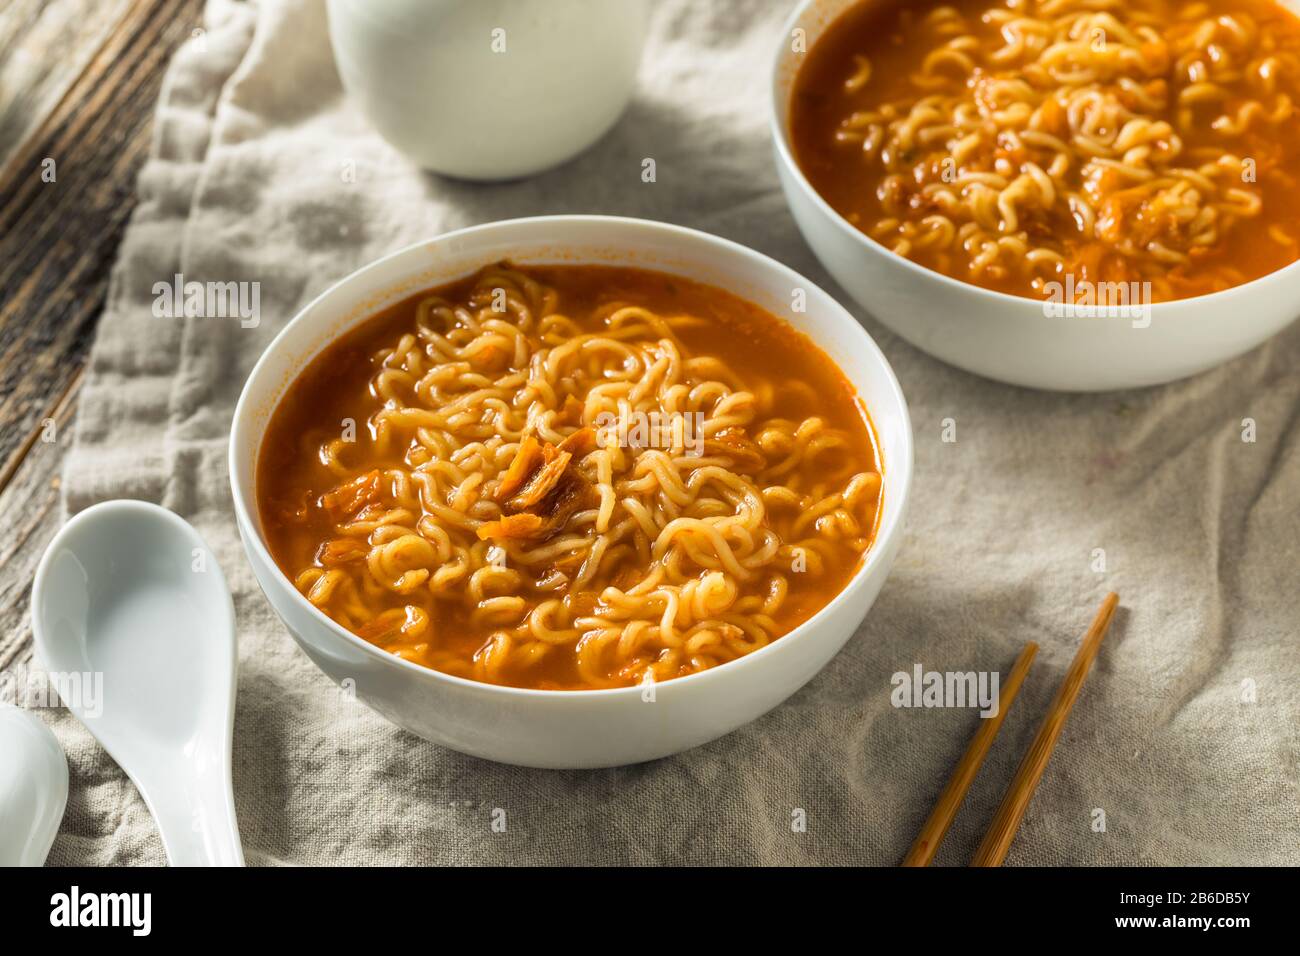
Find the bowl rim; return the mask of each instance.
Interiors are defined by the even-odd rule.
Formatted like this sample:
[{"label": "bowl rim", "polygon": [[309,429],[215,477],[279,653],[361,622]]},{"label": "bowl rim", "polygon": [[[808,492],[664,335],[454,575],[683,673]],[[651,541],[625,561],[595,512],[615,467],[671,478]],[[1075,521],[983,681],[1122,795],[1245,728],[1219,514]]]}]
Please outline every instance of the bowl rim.
[{"label": "bowl rim", "polygon": [[[778,159],[801,190],[838,231],[867,249],[880,254],[924,281],[936,281],[949,288],[987,299],[990,303],[1019,308],[1026,304],[1039,312],[1046,301],[986,288],[936,271],[902,256],[854,226],[829,204],[809,180],[794,156],[785,122],[781,123],[781,116],[801,68],[790,71],[788,84],[782,83],[782,65],[786,62],[787,40],[809,10],[827,0],[800,0],[782,25],[771,64],[768,109],[769,130]],[[1227,305],[1225,301],[1256,285],[1288,279],[1300,272],[1300,258],[1288,264],[1243,283],[1205,294],[1149,303],[1152,321],[1160,314],[1206,305]],[[1100,314],[1090,315],[1067,314],[1055,318],[1093,323],[1131,320],[1125,306],[1106,306]],[[855,6],[876,0],[845,0],[845,4],[828,22],[828,26]],[[814,43],[803,56],[811,55]],[[1292,9],[1293,13],[1300,19],[1300,11]]]},{"label": "bowl rim", "polygon": [[[720,680],[772,655],[774,648],[788,647],[817,627],[876,573],[887,574],[903,533],[914,468],[914,435],[905,396],[890,363],[871,335],[836,298],[780,261],[730,239],[675,224],[632,217],[574,214],[563,214],[499,220],[456,229],[403,246],[368,263],[340,278],[298,310],[264,349],[244,382],[232,417],[227,452],[228,475],[237,523],[245,550],[255,550],[294,601],[320,625],[369,656],[436,684],[444,681],[469,692],[498,693],[517,698],[574,701],[640,696],[645,685],[586,689],[539,689],[487,683],[436,670],[400,657],[370,643],[339,624],[305,598],[272,557],[255,517],[256,488],[245,487],[239,472],[240,446],[248,441],[251,386],[273,361],[272,355],[284,349],[311,314],[360,278],[420,249],[454,242],[476,232],[509,231],[529,223],[657,230],[680,238],[712,245],[735,260],[750,260],[757,268],[776,273],[824,297],[841,325],[860,336],[871,362],[877,366],[889,398],[896,404],[903,453],[893,457],[881,467],[900,476],[893,494],[870,547],[850,579],[823,607],[796,627],[756,651],[707,670],[653,683],[657,694],[665,687],[690,687]],[[251,486],[256,482],[256,460],[265,431],[265,425],[253,438]],[[321,351],[315,348],[288,377],[291,383]],[[370,310],[364,317],[334,332],[330,339],[366,321],[376,310]],[[799,329],[834,361],[832,352],[805,330]],[[273,604],[272,611],[287,625]],[[262,587],[255,564],[254,577]]]}]

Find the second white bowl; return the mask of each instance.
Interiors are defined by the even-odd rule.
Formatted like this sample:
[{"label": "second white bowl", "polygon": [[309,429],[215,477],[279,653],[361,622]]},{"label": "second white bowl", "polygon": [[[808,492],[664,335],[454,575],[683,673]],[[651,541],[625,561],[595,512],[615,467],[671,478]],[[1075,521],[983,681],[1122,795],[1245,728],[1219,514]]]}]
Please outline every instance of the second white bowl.
[{"label": "second white bowl", "polygon": [[800,29],[806,32],[805,48],[810,50],[829,25],[857,0],[804,0],[792,15],[779,38],[771,82],[770,124],[779,176],[789,206],[804,237],[824,267],[875,318],[920,349],[952,365],[1005,383],[1064,391],[1097,391],[1159,384],[1204,371],[1252,349],[1300,317],[1300,262],[1222,293],[1151,305],[1149,315],[1135,317],[1113,309],[1099,316],[1050,317],[1042,302],[984,289],[929,270],[889,250],[850,224],[816,192],[796,163],[788,136],[790,91],[805,54],[794,51],[791,37]]}]

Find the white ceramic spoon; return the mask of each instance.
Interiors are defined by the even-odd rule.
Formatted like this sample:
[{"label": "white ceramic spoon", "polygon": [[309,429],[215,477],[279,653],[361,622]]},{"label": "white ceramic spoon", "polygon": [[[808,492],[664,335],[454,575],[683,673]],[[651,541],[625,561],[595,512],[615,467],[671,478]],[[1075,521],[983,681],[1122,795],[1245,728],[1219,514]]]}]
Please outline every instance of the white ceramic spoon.
[{"label": "white ceramic spoon", "polygon": [[56,835],[65,811],[68,792],[68,770],[65,756],[56,738],[40,718],[9,704],[0,703],[0,822],[0,867],[43,865]]},{"label": "white ceramic spoon", "polygon": [[[69,693],[64,702],[132,779],[155,818],[171,865],[243,865],[231,781],[231,742],[236,681],[236,646],[232,600],[221,569],[195,529],[171,512],[146,502],[119,499],[93,506],[73,517],[56,535],[37,569],[32,596],[33,631],[38,658],[55,681],[80,673],[83,693]],[[102,673],[102,700],[94,700],[95,674]]]}]

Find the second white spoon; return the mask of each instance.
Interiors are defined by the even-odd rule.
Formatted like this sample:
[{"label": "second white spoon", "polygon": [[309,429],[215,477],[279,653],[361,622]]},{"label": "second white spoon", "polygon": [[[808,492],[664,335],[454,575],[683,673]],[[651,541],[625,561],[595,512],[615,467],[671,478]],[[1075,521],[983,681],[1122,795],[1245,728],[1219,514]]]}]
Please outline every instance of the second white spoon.
[{"label": "second white spoon", "polygon": [[243,865],[231,783],[231,742],[236,682],[236,643],[232,600],[220,567],[196,531],[174,513],[147,502],[120,499],[93,506],[73,517],[54,538],[38,566],[32,593],[33,632],[38,658],[60,687],[64,702],[134,782],[156,819],[171,865]]}]

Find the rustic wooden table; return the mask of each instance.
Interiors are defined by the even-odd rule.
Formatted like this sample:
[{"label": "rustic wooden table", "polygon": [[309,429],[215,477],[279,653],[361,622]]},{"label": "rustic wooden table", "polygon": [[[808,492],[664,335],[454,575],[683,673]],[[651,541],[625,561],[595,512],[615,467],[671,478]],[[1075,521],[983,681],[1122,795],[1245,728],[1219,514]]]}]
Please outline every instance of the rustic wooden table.
[{"label": "rustic wooden table", "polygon": [[0,7],[0,424],[0,669],[30,653],[29,597],[35,565],[60,522],[59,479],[82,378],[118,244],[135,203],[135,180],[149,146],[153,112],[165,68],[176,48],[201,25],[202,0],[6,0]]}]

